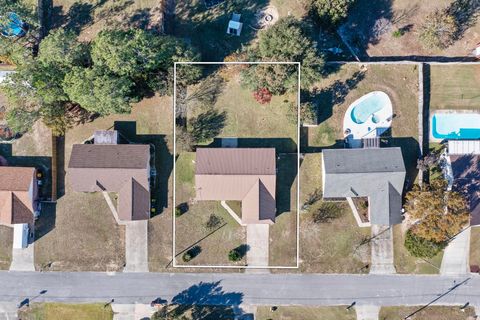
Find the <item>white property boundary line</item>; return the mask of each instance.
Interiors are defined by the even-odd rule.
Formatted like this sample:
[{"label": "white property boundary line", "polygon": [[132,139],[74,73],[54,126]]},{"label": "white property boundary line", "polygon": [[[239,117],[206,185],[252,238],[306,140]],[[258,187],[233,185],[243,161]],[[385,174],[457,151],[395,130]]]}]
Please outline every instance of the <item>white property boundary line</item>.
[{"label": "white property boundary line", "polygon": [[[300,112],[301,70],[301,62],[295,62],[235,62],[174,62],[173,111],[173,155],[174,159],[173,164],[173,184],[172,227],[173,231],[172,254],[172,266],[176,268],[207,268],[230,269],[298,269],[300,262],[299,246],[300,226],[300,152]],[[296,65],[298,70],[297,115],[297,192],[296,207],[297,211],[296,218],[296,266],[247,266],[217,265],[177,265],[176,260],[176,225],[175,209],[176,207],[176,163],[175,159],[176,153],[176,77],[177,65],[234,65],[237,64],[253,65],[266,64],[275,64]]]}]

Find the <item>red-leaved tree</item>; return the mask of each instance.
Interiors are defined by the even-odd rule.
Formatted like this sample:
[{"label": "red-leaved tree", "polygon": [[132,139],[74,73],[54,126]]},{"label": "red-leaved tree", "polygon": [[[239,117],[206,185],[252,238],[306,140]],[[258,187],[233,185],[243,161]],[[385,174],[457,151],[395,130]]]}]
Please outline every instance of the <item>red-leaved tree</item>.
[{"label": "red-leaved tree", "polygon": [[261,88],[254,91],[253,95],[256,101],[260,103],[261,104],[265,104],[270,103],[272,96],[271,92],[266,88]]}]

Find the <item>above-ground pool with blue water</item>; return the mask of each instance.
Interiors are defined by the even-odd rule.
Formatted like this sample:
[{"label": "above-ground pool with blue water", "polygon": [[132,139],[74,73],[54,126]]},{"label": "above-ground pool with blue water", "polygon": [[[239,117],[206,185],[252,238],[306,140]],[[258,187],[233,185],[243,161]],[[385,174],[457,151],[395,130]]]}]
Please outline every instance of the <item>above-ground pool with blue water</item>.
[{"label": "above-ground pool with blue water", "polygon": [[480,139],[480,113],[436,113],[432,116],[431,127],[433,138],[440,139]]},{"label": "above-ground pool with blue water", "polygon": [[6,25],[0,25],[0,32],[3,36],[10,37],[20,37],[24,35],[25,35],[25,25],[23,22],[16,13],[11,12],[7,14],[8,17],[8,21]]},{"label": "above-ground pool with blue water", "polygon": [[[368,95],[353,108],[351,116],[353,121],[358,124],[361,124],[365,122],[377,112],[381,110],[390,103],[389,96],[382,92],[376,92]],[[375,120],[378,122],[378,116],[377,119],[372,119],[375,123]]]}]

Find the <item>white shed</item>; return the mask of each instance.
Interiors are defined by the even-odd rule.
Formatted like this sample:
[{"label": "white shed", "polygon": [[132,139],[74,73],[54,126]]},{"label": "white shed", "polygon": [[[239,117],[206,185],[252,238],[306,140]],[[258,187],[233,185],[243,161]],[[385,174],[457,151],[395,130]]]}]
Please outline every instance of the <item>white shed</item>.
[{"label": "white shed", "polygon": [[22,224],[14,224],[14,226],[13,248],[25,248],[28,246],[29,230],[29,226],[26,222]]},{"label": "white shed", "polygon": [[233,35],[240,36],[242,29],[243,25],[244,24],[240,22],[241,14],[233,13],[232,16],[231,20],[229,22],[227,30],[227,34],[231,34]]}]

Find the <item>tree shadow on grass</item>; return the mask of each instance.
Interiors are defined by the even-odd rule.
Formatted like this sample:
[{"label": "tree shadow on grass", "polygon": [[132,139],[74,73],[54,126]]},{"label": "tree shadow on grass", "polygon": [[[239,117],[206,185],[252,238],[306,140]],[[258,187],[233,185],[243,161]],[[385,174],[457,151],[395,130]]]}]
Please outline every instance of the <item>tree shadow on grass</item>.
[{"label": "tree shadow on grass", "polygon": [[365,72],[361,71],[356,71],[348,80],[335,80],[333,84],[326,88],[319,90],[313,90],[313,92],[304,97],[304,101],[311,101],[316,108],[318,123],[325,121],[331,117],[333,113],[333,109],[337,106],[345,102],[345,99],[350,92],[357,87],[360,82],[365,78]]},{"label": "tree shadow on grass", "polygon": [[455,18],[458,27],[458,31],[455,36],[457,40],[462,38],[465,31],[471,27],[475,24],[480,13],[480,1],[476,0],[455,0],[446,8],[447,12]]},{"label": "tree shadow on grass", "polygon": [[[175,24],[170,32],[177,36],[189,39],[194,46],[198,47],[202,55],[202,61],[223,61],[224,58],[244,46],[248,45],[256,36],[257,32],[254,28],[250,27],[255,21],[255,14],[269,4],[267,0],[248,0],[226,1],[212,8],[207,9],[203,1],[186,0],[177,2],[175,10]],[[240,13],[243,28],[240,36],[234,36],[226,34],[228,23],[233,13]]]},{"label": "tree shadow on grass", "polygon": [[225,127],[225,123],[227,118],[227,113],[224,111],[219,113],[217,110],[211,109],[201,114],[196,117],[189,120],[189,125],[191,128],[191,133],[194,140],[198,142],[203,142],[213,138],[221,133],[222,129]]}]

